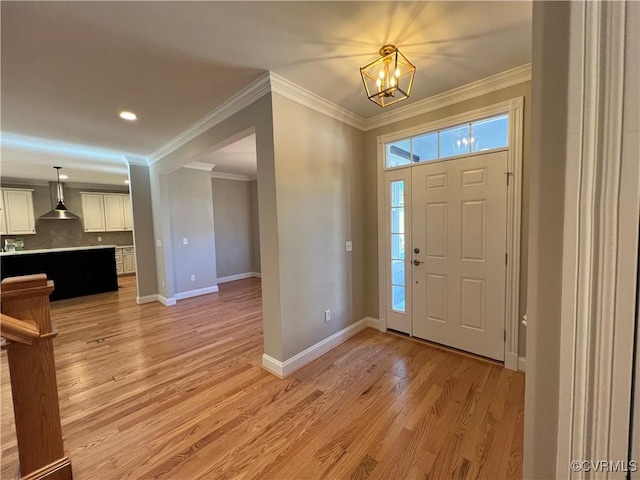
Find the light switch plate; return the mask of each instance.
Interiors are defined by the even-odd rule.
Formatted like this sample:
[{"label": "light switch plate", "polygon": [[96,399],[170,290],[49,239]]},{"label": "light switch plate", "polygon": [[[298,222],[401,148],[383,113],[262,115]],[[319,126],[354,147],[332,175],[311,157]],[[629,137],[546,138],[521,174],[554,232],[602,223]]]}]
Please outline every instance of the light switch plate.
[{"label": "light switch plate", "polygon": [[347,252],[353,251],[352,250],[352,241],[346,241],[345,247]]},{"label": "light switch plate", "polygon": [[158,239],[156,241],[156,246],[158,247],[162,247],[162,241]]},{"label": "light switch plate", "polygon": [[188,240],[185,236],[185,238],[183,238],[183,245],[187,245],[188,244]]}]

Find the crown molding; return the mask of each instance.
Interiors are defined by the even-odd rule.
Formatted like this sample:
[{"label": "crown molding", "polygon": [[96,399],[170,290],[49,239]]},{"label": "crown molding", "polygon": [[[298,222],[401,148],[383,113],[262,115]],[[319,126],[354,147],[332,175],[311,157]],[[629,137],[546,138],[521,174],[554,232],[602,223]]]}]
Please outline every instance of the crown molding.
[{"label": "crown molding", "polygon": [[[373,117],[366,119],[343,108],[296,84],[273,72],[268,72],[236,94],[149,156],[145,164],[151,165],[199,135],[245,108],[269,92],[276,93],[295,102],[360,130],[368,131],[487,94],[495,91],[526,82],[531,80],[531,64],[526,64],[416,102],[406,106],[387,110]],[[131,164],[133,157],[125,156],[127,162]]]},{"label": "crown molding", "polygon": [[147,159],[133,156],[125,155],[124,158],[127,164],[129,165],[144,166],[148,166],[148,164]]},{"label": "crown molding", "polygon": [[244,181],[251,181],[256,179],[256,177],[252,176],[236,174],[220,172],[211,172],[211,177],[216,178],[229,180]]},{"label": "crown molding", "polygon": [[204,162],[199,162],[195,161],[183,166],[185,167],[184,168],[196,169],[197,170],[208,171],[210,172],[215,166],[216,165]]},{"label": "crown molding", "polygon": [[273,72],[269,72],[271,91],[318,112],[342,122],[353,127],[363,130],[366,122],[364,118],[349,111],[329,101],[310,91],[305,89],[277,74]]},{"label": "crown molding", "polygon": [[531,64],[529,63],[462,86],[416,102],[406,106],[387,111],[365,120],[362,130],[367,131],[394,123],[474,98],[531,80]]},{"label": "crown molding", "polygon": [[192,125],[173,139],[150,155],[147,159],[149,165],[153,164],[191,140],[248,106],[266,94],[270,92],[270,78],[269,73],[265,73],[264,75],[231,97],[204,117]]}]

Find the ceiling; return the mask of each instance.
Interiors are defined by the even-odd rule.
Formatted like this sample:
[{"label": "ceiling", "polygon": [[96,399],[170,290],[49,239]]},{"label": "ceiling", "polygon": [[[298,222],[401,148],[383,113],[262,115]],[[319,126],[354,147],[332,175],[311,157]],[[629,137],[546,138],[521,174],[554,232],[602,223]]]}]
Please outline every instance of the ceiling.
[{"label": "ceiling", "polygon": [[[79,169],[102,163],[127,174],[122,154],[145,158],[267,71],[271,71],[367,119],[383,111],[365,98],[358,69],[376,58],[381,44],[394,43],[418,67],[412,95],[402,106],[529,62],[531,58],[531,3],[527,1],[471,2],[125,2],[1,2],[2,168],[13,171],[23,166],[26,175],[36,175],[36,167],[26,168],[30,164],[45,163],[46,155],[68,158],[59,150],[38,149],[39,156],[29,154],[31,143],[41,146],[63,142],[79,152],[99,150],[117,153],[115,160],[89,155],[69,159]],[[127,122],[117,117],[120,110],[132,110],[139,116],[136,122]],[[7,133],[26,140],[8,147],[4,140]]]},{"label": "ceiling", "polygon": [[252,179],[256,177],[257,173],[257,163],[256,140],[255,134],[252,134],[217,150],[214,148],[205,151],[191,158],[191,165],[196,168],[201,168],[204,166],[210,166],[214,174],[218,172],[227,173],[244,176]]}]

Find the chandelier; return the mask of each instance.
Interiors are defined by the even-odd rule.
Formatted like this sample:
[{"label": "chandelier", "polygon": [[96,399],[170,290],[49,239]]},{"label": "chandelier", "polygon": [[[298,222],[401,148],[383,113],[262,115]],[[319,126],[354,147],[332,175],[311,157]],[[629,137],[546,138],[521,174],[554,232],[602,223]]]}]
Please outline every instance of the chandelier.
[{"label": "chandelier", "polygon": [[380,50],[380,58],[360,69],[367,96],[372,101],[382,107],[390,105],[405,99],[410,95],[416,68],[394,45],[385,45]]}]

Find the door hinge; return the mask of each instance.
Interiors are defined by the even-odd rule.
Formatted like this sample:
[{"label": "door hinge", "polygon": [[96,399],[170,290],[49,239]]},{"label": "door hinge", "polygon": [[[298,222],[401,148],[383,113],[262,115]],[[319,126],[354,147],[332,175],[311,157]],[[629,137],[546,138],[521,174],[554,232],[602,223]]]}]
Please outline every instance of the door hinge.
[{"label": "door hinge", "polygon": [[508,187],[510,183],[510,176],[514,175],[513,174],[513,172],[508,171],[505,173],[507,185]]},{"label": "door hinge", "polygon": [[508,265],[508,253],[505,253],[505,265]]},{"label": "door hinge", "polygon": [[504,341],[506,342],[507,337],[507,333],[505,328],[504,333]]}]

